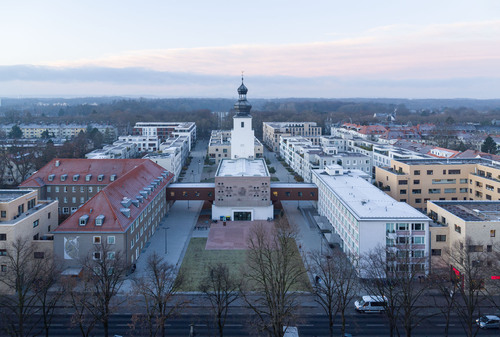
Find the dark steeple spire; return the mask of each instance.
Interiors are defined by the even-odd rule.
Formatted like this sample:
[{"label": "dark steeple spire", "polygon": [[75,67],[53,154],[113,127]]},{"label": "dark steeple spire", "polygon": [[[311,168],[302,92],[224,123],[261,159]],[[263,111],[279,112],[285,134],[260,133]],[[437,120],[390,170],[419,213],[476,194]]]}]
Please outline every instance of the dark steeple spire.
[{"label": "dark steeple spire", "polygon": [[250,103],[247,101],[246,96],[248,90],[244,84],[243,81],[243,71],[242,73],[242,82],[240,86],[237,91],[238,91],[239,97],[238,101],[234,105],[234,109],[236,110],[237,116],[248,116],[250,115],[250,111],[252,107]]}]

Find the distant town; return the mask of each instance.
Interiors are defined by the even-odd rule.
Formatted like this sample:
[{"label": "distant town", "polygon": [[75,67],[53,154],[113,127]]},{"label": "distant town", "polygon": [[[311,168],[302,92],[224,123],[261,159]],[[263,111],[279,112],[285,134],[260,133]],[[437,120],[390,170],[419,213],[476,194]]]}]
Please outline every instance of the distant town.
[{"label": "distant town", "polygon": [[247,100],[248,89],[242,76],[234,100],[216,99],[1,99],[0,118],[0,336],[364,336],[497,336],[500,320],[500,103],[496,100],[335,100],[309,99]]}]

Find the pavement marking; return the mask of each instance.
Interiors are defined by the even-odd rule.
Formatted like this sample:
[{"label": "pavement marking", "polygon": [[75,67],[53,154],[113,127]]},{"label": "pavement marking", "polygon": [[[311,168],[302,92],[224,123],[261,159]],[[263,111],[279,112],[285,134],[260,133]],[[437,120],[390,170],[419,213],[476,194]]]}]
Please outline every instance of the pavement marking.
[{"label": "pavement marking", "polygon": [[378,327],[385,326],[385,324],[366,324],[367,328],[369,326],[374,327]]}]

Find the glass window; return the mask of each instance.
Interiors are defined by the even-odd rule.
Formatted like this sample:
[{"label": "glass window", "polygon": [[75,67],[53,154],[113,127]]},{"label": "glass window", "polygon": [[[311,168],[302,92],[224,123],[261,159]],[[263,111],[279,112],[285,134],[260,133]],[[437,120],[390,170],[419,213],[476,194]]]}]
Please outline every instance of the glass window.
[{"label": "glass window", "polygon": [[115,236],[108,236],[107,239],[107,243],[110,244],[115,244]]}]

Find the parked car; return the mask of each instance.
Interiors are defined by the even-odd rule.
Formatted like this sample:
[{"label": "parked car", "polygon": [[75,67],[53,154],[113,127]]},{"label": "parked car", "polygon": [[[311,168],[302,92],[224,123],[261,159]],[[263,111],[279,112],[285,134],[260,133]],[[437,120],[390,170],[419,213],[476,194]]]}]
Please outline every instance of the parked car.
[{"label": "parked car", "polygon": [[500,327],[500,319],[498,316],[492,315],[486,315],[479,317],[476,321],[477,324],[480,328],[485,329],[489,329],[494,328],[499,329]]},{"label": "parked car", "polygon": [[368,313],[373,312],[379,312],[385,311],[385,307],[387,306],[387,298],[384,296],[375,296],[365,295],[360,299],[354,302],[355,307],[358,312]]}]

